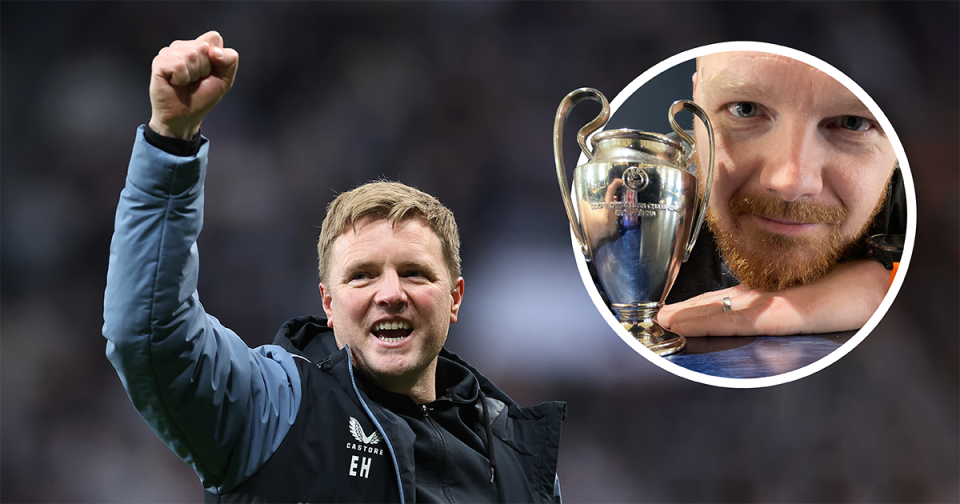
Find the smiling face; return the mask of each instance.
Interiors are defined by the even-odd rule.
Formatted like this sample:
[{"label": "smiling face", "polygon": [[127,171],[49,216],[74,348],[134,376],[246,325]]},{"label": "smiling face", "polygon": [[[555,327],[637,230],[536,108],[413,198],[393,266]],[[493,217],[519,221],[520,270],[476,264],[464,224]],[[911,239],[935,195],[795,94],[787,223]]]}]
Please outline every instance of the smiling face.
[{"label": "smiling face", "polygon": [[[849,90],[820,70],[790,58],[760,52],[729,52],[700,57],[694,80],[694,101],[705,109],[713,124],[716,144],[715,176],[707,217],[724,259],[743,284],[757,288],[777,290],[812,281],[830,269],[848,246],[861,237],[882,204],[896,158],[889,141],[866,106]],[[706,146],[706,130],[698,120],[695,126],[699,145]]]},{"label": "smiling face", "polygon": [[441,247],[440,239],[426,221],[419,217],[400,219],[393,225],[389,220],[363,217],[334,240],[330,256],[329,273],[320,285],[323,307],[340,348],[349,345],[355,366],[377,385],[388,391],[410,395],[416,402],[429,402],[435,398],[434,385],[437,356],[445,342],[450,324],[456,322],[463,293],[463,278],[451,278]]}]

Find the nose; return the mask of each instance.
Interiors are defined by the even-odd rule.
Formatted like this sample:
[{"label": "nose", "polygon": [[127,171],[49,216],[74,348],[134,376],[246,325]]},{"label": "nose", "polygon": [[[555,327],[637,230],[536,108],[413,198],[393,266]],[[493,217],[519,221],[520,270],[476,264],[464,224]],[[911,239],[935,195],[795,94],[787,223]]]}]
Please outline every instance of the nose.
[{"label": "nose", "polygon": [[377,289],[374,298],[375,303],[380,306],[390,308],[397,308],[403,306],[406,302],[407,298],[399,276],[396,271],[386,271],[381,276],[377,285]]},{"label": "nose", "polygon": [[807,196],[818,195],[822,189],[822,173],[824,162],[824,153],[815,125],[808,125],[801,121],[782,124],[773,137],[768,147],[770,151],[761,174],[761,184],[764,189],[771,191],[785,201],[795,201]]}]

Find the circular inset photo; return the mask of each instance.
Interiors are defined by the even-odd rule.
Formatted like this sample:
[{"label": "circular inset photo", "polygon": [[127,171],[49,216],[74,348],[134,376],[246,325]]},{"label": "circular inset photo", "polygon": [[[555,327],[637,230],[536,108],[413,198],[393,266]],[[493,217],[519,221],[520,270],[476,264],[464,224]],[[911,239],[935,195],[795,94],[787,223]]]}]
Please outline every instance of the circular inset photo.
[{"label": "circular inset photo", "polygon": [[[904,150],[890,122],[865,91],[839,70],[808,54],[782,46],[753,42],[728,42],[701,47],[671,57],[642,74],[609,102],[602,92],[587,87],[573,91],[560,103],[555,124],[555,151],[560,185],[571,226],[573,245],[583,281],[597,308],[624,342],[658,366],[690,380],[723,387],[748,388],[780,384],[807,376],[835,362],[867,337],[888,309],[902,284],[913,247],[916,225],[916,195]],[[588,124],[565,124],[573,108],[585,99],[601,103],[601,113]],[[574,131],[582,152],[575,170],[567,170],[562,159],[564,130]]]}]

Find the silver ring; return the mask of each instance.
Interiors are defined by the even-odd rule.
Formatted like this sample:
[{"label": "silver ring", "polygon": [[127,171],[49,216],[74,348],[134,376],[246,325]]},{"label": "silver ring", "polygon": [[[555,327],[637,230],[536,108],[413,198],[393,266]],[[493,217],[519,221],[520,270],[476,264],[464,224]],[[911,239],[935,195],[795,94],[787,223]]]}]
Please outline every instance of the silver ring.
[{"label": "silver ring", "polygon": [[731,301],[730,297],[724,297],[722,300],[723,305],[723,309],[724,313],[732,311]]}]

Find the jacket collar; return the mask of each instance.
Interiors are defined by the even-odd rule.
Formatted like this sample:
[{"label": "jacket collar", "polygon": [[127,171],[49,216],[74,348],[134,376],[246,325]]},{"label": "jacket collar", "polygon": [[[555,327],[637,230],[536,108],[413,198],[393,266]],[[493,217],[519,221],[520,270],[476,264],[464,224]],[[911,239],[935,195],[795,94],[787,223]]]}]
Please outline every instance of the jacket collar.
[{"label": "jacket collar", "polygon": [[339,351],[334,338],[332,328],[327,326],[327,320],[322,317],[308,315],[291,319],[284,323],[279,330],[274,340],[274,344],[279,345],[291,353],[305,357],[313,363],[318,363],[331,357]]},{"label": "jacket collar", "polygon": [[[314,363],[319,363],[325,360],[333,358],[342,351],[337,346],[332,329],[327,326],[327,319],[319,316],[307,315],[290,319],[281,326],[273,343],[284,348],[290,353],[302,356]],[[516,404],[509,397],[479,372],[456,354],[443,348],[440,352],[441,359],[446,359],[465,368],[475,377],[484,395],[497,399],[507,404]]]}]

